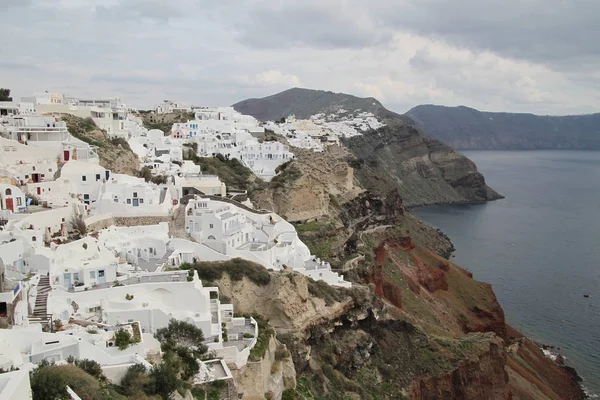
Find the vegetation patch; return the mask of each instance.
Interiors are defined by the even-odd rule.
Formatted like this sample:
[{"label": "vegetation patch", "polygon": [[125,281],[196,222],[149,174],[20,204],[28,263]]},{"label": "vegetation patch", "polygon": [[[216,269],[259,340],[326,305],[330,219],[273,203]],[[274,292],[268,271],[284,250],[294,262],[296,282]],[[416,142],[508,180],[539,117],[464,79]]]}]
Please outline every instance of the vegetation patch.
[{"label": "vegetation patch", "polygon": [[291,183],[301,178],[303,175],[302,171],[295,166],[296,165],[290,164],[292,165],[287,165],[284,169],[280,169],[280,172],[274,177],[272,179],[269,183],[269,187],[273,189],[279,188]]},{"label": "vegetation patch", "polygon": [[196,270],[200,279],[207,284],[220,280],[225,272],[227,273],[232,281],[241,281],[245,277],[254,283],[260,286],[264,286],[270,283],[271,277],[270,273],[262,266],[253,262],[239,258],[220,262],[197,262],[193,264],[182,264],[180,268],[188,270],[192,268]]},{"label": "vegetation patch", "polygon": [[349,297],[348,291],[343,288],[337,288],[329,285],[323,281],[316,281],[311,278],[307,278],[308,280],[308,290],[311,296],[317,297],[325,300],[326,305],[329,306],[337,302],[341,302]]},{"label": "vegetation patch", "polygon": [[275,336],[275,332],[266,319],[259,315],[253,315],[253,317],[257,322],[259,335],[258,333],[257,341],[254,347],[250,350],[249,360],[255,362],[259,361],[263,359],[268,349],[271,337]]}]

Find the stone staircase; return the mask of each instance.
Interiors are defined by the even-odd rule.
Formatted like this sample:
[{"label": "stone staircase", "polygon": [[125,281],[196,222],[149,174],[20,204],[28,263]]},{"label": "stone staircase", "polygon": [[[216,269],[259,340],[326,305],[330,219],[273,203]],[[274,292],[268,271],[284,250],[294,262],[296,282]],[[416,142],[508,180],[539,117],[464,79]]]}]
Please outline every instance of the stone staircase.
[{"label": "stone staircase", "polygon": [[185,207],[180,206],[178,210],[177,209],[178,214],[176,218],[169,221],[169,231],[170,235],[174,238],[179,238],[188,240],[195,241],[189,233],[185,229],[185,217],[186,219],[185,211]]},{"label": "stone staircase", "polygon": [[49,276],[45,275],[40,277],[37,290],[37,294],[35,299],[35,303],[33,311],[28,319],[30,323],[38,323],[43,325],[47,324],[50,329],[52,326],[52,315],[47,313],[47,300],[49,292],[52,290]]},{"label": "stone staircase", "polygon": [[167,252],[161,258],[157,260],[156,265],[156,270],[154,271],[159,271],[159,268],[163,267],[164,265],[168,263],[169,257],[173,254],[174,250],[167,250]]}]

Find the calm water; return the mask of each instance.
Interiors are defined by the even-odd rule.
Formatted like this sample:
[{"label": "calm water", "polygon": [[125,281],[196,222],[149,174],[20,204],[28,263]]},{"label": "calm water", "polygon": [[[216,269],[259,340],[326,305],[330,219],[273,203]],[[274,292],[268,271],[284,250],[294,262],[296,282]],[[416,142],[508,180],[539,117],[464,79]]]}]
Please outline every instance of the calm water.
[{"label": "calm water", "polygon": [[[451,238],[457,249],[454,261],[473,272],[476,279],[491,283],[504,310],[509,323],[529,336],[544,343],[556,345],[584,378],[586,386],[595,394],[600,394],[600,151],[467,151],[463,153],[473,160],[484,175],[488,184],[507,198],[482,205],[462,206],[443,206],[412,210],[416,215],[433,226],[439,227]],[[584,293],[590,294],[590,298],[583,298]]]}]

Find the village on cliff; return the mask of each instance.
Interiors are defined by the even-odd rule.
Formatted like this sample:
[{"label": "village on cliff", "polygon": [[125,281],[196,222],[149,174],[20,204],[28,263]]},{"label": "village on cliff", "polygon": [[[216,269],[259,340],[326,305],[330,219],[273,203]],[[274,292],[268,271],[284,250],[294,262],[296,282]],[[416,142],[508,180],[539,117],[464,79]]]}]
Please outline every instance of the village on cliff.
[{"label": "village on cliff", "polygon": [[[149,370],[161,357],[161,345],[154,335],[176,321],[188,323],[201,330],[211,359],[198,360],[199,371],[192,381],[199,384],[220,380],[232,380],[232,370],[245,366],[260,334],[256,318],[236,315],[236,310],[219,295],[219,288],[204,284],[194,268],[195,263],[243,259],[273,271],[292,270],[332,286],[351,287],[350,283],[332,269],[329,263],[316,257],[299,238],[295,226],[270,210],[256,209],[244,191],[231,190],[215,175],[206,175],[194,161],[195,157],[235,158],[266,182],[274,178],[282,165],[294,159],[293,147],[322,152],[326,146],[338,146],[340,138],[353,136],[382,125],[373,115],[359,110],[341,111],[334,115],[316,115],[302,121],[291,115],[280,121],[262,123],[229,107],[195,107],[166,100],[143,114],[153,122],[165,122],[172,114],[185,115],[187,122],[174,122],[168,132],[144,127],[142,112],[128,107],[118,98],[84,99],[70,98],[62,94],[44,92],[13,102],[0,102],[0,323],[4,329],[0,329],[0,368],[9,372],[0,374],[0,398],[31,399],[30,372],[41,363],[64,363],[87,359],[97,362],[109,381],[117,384],[131,366],[141,364]],[[117,173],[100,166],[99,143],[70,131],[67,118],[77,118],[104,132],[112,144],[130,147],[148,176],[141,177]],[[266,134],[283,137],[282,141],[265,139]],[[77,400],[78,394],[69,388],[70,397]]]}]

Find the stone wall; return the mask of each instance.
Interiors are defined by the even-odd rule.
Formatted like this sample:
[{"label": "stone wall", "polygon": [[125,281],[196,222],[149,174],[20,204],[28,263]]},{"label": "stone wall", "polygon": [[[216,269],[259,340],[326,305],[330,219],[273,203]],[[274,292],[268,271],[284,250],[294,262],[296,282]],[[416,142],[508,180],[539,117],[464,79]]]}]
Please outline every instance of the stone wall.
[{"label": "stone wall", "polygon": [[172,216],[136,216],[132,217],[107,217],[107,218],[93,223],[88,226],[88,232],[96,232],[114,225],[115,226],[139,226],[156,225],[162,222],[168,222],[172,220]]}]

